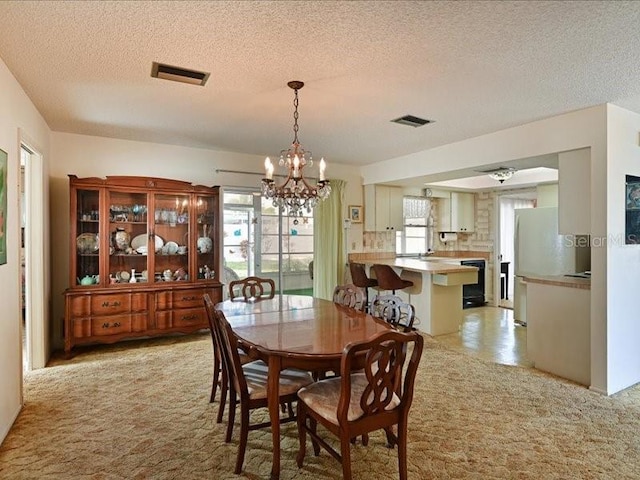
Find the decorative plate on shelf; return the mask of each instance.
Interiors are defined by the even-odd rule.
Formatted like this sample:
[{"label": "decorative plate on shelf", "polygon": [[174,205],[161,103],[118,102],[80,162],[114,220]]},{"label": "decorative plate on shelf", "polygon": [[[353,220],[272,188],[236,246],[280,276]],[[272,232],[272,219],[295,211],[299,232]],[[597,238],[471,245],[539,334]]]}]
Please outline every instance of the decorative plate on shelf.
[{"label": "decorative plate on shelf", "polygon": [[178,251],[179,246],[176,242],[170,241],[168,242],[167,242],[165,246],[167,254],[171,255],[175,255]]},{"label": "decorative plate on shelf", "polygon": [[[132,239],[131,243],[131,247],[136,250],[141,247],[147,247],[147,240],[148,236],[146,233],[138,235]],[[164,244],[164,240],[158,235],[154,235],[155,245],[155,252],[159,252],[162,248]]]},{"label": "decorative plate on shelf", "polygon": [[197,242],[197,246],[200,253],[209,253],[213,248],[213,242],[211,238],[205,236],[203,237],[198,238]]},{"label": "decorative plate on shelf", "polygon": [[97,253],[99,249],[99,238],[97,234],[93,233],[83,233],[77,236],[76,242],[78,253],[85,254]]}]

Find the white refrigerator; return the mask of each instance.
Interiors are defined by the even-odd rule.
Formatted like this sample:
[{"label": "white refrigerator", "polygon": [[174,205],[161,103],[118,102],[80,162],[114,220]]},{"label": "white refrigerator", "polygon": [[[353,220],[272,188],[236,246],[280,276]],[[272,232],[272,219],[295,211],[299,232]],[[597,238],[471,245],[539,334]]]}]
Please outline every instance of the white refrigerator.
[{"label": "white refrigerator", "polygon": [[526,285],[521,278],[526,275],[560,275],[573,274],[590,270],[590,247],[574,247],[575,242],[572,236],[560,235],[558,231],[558,207],[522,208],[515,210],[514,237],[514,271],[515,275],[514,294],[514,321],[526,326]]}]

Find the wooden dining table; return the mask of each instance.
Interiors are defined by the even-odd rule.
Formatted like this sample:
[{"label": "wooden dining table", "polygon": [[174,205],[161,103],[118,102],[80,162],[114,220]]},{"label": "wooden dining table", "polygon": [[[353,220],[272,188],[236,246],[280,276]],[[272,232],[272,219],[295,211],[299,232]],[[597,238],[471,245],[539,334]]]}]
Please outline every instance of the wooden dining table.
[{"label": "wooden dining table", "polygon": [[279,385],[280,371],[287,368],[295,368],[312,371],[327,370],[339,371],[342,352],[348,343],[364,341],[381,332],[391,328],[386,322],[360,311],[318,298],[296,295],[277,295],[273,298],[251,302],[228,300],[217,304],[216,308],[224,313],[241,345],[254,358],[263,360],[268,366],[267,400],[272,432],[273,452],[271,480],[279,479],[280,470],[280,424]]}]

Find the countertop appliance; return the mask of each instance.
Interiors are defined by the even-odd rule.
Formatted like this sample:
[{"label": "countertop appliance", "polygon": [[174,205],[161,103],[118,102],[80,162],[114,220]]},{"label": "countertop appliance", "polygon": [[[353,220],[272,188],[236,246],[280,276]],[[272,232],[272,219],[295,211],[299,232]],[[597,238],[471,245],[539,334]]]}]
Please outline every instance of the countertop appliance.
[{"label": "countertop appliance", "polygon": [[575,237],[558,234],[558,207],[522,208],[515,210],[514,267],[515,276],[514,295],[514,321],[526,326],[526,284],[522,281],[522,277],[527,275],[565,275],[590,270],[590,247],[575,247]]}]

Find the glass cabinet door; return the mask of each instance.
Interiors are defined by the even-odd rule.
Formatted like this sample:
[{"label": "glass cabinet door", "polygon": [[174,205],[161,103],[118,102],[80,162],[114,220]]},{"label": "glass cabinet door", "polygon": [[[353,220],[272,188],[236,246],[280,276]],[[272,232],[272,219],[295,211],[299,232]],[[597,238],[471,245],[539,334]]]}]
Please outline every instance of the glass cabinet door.
[{"label": "glass cabinet door", "polygon": [[155,244],[154,269],[153,282],[175,282],[186,281],[190,279],[189,264],[189,228],[190,194],[155,194],[154,199],[154,226],[153,233]]},{"label": "glass cabinet door", "polygon": [[110,285],[115,285],[142,282],[148,282],[148,251],[150,247],[149,236],[147,225],[147,216],[148,206],[146,193],[135,193],[111,191],[108,198],[109,218],[109,237],[110,241],[108,267],[106,283]]},{"label": "glass cabinet door", "polygon": [[218,205],[217,201],[217,197],[198,195],[196,202],[196,239],[197,258],[196,262],[198,279],[205,280],[211,280],[217,278],[214,268],[216,264],[216,248],[218,248],[214,240],[217,235],[216,226],[216,218]]},{"label": "glass cabinet door", "polygon": [[76,258],[75,285],[87,286],[100,283],[99,272],[100,267],[99,254],[101,248],[108,248],[108,245],[100,246],[100,232],[99,227],[100,223],[99,212],[99,190],[77,190],[76,201]]}]

